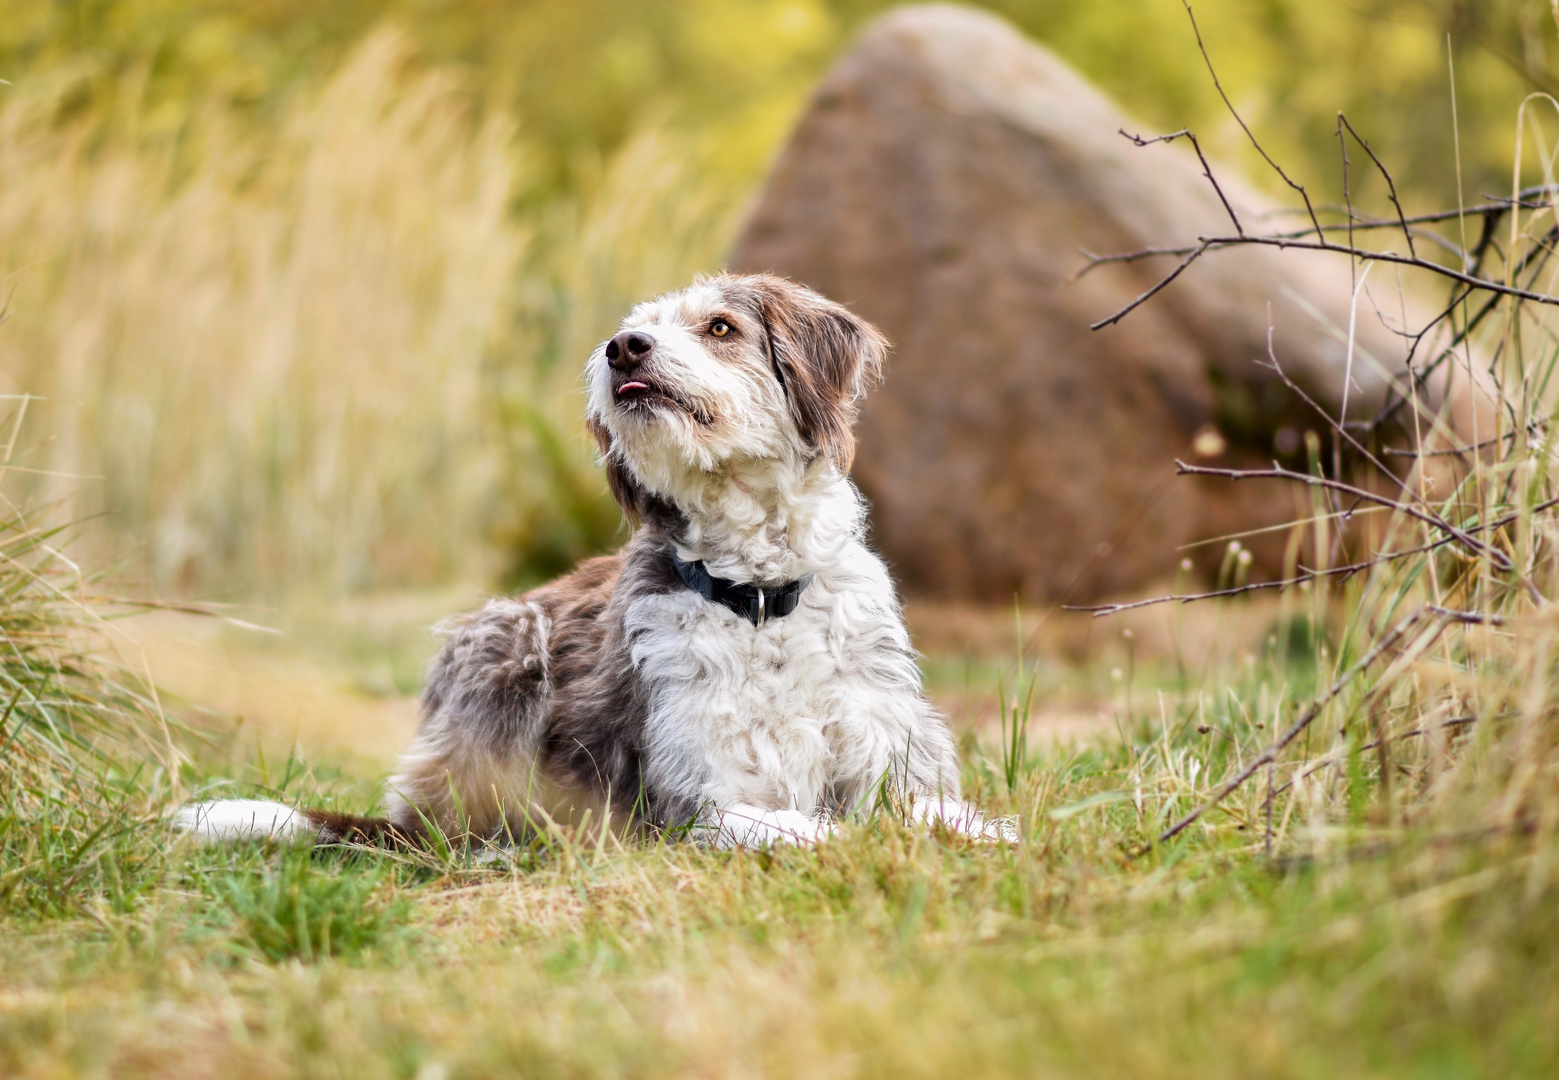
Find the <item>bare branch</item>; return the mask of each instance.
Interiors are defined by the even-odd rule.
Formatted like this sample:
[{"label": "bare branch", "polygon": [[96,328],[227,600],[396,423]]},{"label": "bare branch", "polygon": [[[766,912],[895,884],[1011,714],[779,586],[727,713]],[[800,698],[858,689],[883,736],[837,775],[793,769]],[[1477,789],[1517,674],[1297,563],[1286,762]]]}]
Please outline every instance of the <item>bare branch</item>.
[{"label": "bare branch", "polygon": [[1188,249],[1144,248],[1130,253],[1107,255],[1099,255],[1085,248],[1078,248],[1079,252],[1088,261],[1066,279],[1068,283],[1079,280],[1100,266],[1110,264],[1128,264],[1154,257],[1164,257],[1168,256],[1183,257]]},{"label": "bare branch", "polygon": [[[1342,168],[1342,184],[1348,247],[1354,247],[1354,231],[1356,216],[1351,200],[1350,171],[1351,162],[1347,152],[1347,146],[1343,131],[1343,116],[1339,111],[1336,131]],[[1357,286],[1357,265],[1350,260],[1350,273],[1352,277],[1350,292],[1355,291]],[[1334,444],[1334,454],[1337,449]],[[1324,240],[1324,234],[1320,238]]]},{"label": "bare branch", "polygon": [[1392,552],[1380,553],[1368,561],[1320,570],[1307,570],[1302,575],[1273,581],[1250,583],[1236,587],[1193,594],[1172,594],[1131,602],[1086,606],[1063,605],[1063,610],[1092,613],[1096,618],[1169,602],[1190,603],[1210,599],[1231,597],[1264,590],[1284,588],[1336,576],[1347,577],[1385,563],[1436,548],[1452,541],[1450,536],[1415,548]]},{"label": "bare branch", "polygon": [[1338,119],[1340,127],[1345,129],[1363,149],[1376,166],[1388,185],[1389,197],[1397,212],[1398,219],[1411,255],[1417,255],[1413,242],[1413,236],[1399,200],[1393,178],[1385,166],[1364,139],[1356,132],[1343,113],[1339,112]]},{"label": "bare branch", "polygon": [[1472,612],[1450,609],[1434,604],[1428,604],[1425,609],[1450,622],[1472,625],[1488,625],[1501,626],[1507,623],[1506,617],[1497,614]]},{"label": "bare branch", "polygon": [[1236,213],[1218,182],[1196,136],[1188,129],[1184,128],[1177,132],[1149,138],[1131,134],[1120,128],[1119,133],[1139,147],[1145,147],[1159,142],[1170,143],[1183,137],[1189,140],[1202,166],[1203,174],[1212,186],[1239,235],[1245,235],[1245,231]]},{"label": "bare branch", "polygon": [[[1473,725],[1479,719],[1473,715],[1449,718],[1434,728],[1418,728],[1396,735],[1376,740],[1359,747],[1360,752],[1365,752],[1376,748],[1386,742],[1399,741],[1424,735],[1433,730],[1454,730]],[[1333,754],[1313,763],[1311,767],[1299,774],[1298,779],[1304,779],[1342,760],[1343,754]],[[1269,799],[1285,793],[1294,785],[1295,780],[1289,780],[1269,793]]]},{"label": "bare branch", "polygon": [[1110,317],[1090,325],[1090,330],[1097,330],[1117,322],[1167,287],[1198,258],[1208,250],[1208,245],[1203,244],[1187,255],[1173,271],[1148,290]]},{"label": "bare branch", "polygon": [[[1187,246],[1175,247],[1148,247],[1125,253],[1101,255],[1084,248],[1078,249],[1088,262],[1068,280],[1076,280],[1100,265],[1115,263],[1131,263],[1154,257],[1182,257],[1194,248]],[[1455,255],[1465,265],[1470,257],[1461,248],[1435,233],[1411,228],[1416,223],[1437,222],[1455,219],[1458,215],[1452,211],[1405,218],[1410,234],[1433,241],[1449,254]],[[1400,227],[1399,222],[1356,215],[1352,225],[1352,230],[1365,231]],[[1301,240],[1318,234],[1315,227],[1257,235],[1263,241]],[[1364,253],[1350,246],[1327,243],[1324,250],[1372,258],[1379,257],[1377,252]],[[1504,206],[1469,207],[1465,216],[1476,216],[1479,212],[1496,215],[1506,211]],[[1322,233],[1351,231],[1347,223],[1322,225]],[[1225,240],[1225,246],[1235,246],[1240,238]],[[1241,238],[1255,239],[1242,231]],[[1439,269],[1438,264],[1430,264]]]},{"label": "bare branch", "polygon": [[[1390,456],[1421,458],[1464,455],[1493,446],[1513,441],[1521,432],[1517,429],[1495,438],[1484,440],[1476,444],[1433,450],[1405,450],[1390,448],[1385,448],[1383,452]],[[1531,435],[1536,434],[1547,418],[1530,420],[1526,428],[1526,434]]]},{"label": "bare branch", "polygon": [[1322,236],[1320,223],[1305,188],[1290,178],[1287,174],[1267,152],[1238,112],[1222,86],[1204,43],[1189,0],[1181,0],[1191,23],[1197,44],[1216,89],[1230,113],[1244,132],[1255,149],[1288,186],[1299,194],[1304,203],[1317,234]]},{"label": "bare branch", "polygon": [[1501,571],[1513,569],[1509,558],[1502,552],[1481,542],[1436,514],[1424,511],[1338,480],[1287,469],[1275,463],[1273,469],[1257,470],[1226,469],[1191,465],[1176,459],[1177,474],[1219,476],[1234,480],[1253,479],[1283,479],[1348,494],[1358,499],[1397,510],[1436,529],[1446,532],[1471,551],[1489,558]]},{"label": "bare branch", "polygon": [[[1526,209],[1549,209],[1550,203],[1528,201],[1539,195],[1559,193],[1559,184],[1549,185],[1538,185],[1521,190],[1515,199],[1511,197],[1485,194],[1486,202],[1458,209],[1426,213],[1395,221],[1387,219],[1360,218],[1361,228],[1366,221],[1374,228],[1399,228],[1403,221],[1409,225],[1451,221],[1463,217],[1503,214],[1513,208]],[[1302,208],[1277,208],[1259,216],[1266,217],[1286,215],[1291,216],[1306,213]],[[1324,204],[1317,209],[1321,213],[1346,214],[1345,207],[1329,204]],[[1325,227],[1334,230],[1341,230],[1345,226],[1338,224]]]},{"label": "bare branch", "polygon": [[1286,237],[1247,234],[1242,236],[1201,236],[1194,247],[1150,249],[1121,256],[1094,257],[1096,261],[1130,261],[1156,255],[1184,255],[1183,263],[1151,290],[1114,315],[1091,325],[1091,329],[1098,329],[1116,322],[1167,285],[1193,261],[1208,251],[1243,245],[1271,246],[1281,249],[1312,250],[1349,255],[1360,260],[1383,262],[1415,268],[1452,279],[1473,289],[1548,305],[1559,305],[1559,297],[1504,284],[1421,258],[1388,251],[1367,249],[1325,241],[1308,241]]},{"label": "bare branch", "polygon": [[1273,343],[1273,332],[1269,325],[1268,336],[1268,360],[1266,364],[1256,361],[1259,366],[1264,366],[1276,373],[1285,386],[1298,397],[1329,425],[1340,439],[1345,440],[1368,462],[1384,475],[1390,478],[1408,498],[1423,503],[1422,499],[1405,481],[1389,470],[1363,445],[1347,432],[1345,424],[1339,420],[1332,418],[1329,413],[1289,377],[1277,359]]},{"label": "bare branch", "polygon": [[[1300,567],[1305,573],[1295,577],[1268,582],[1251,583],[1233,588],[1194,594],[1172,594],[1131,602],[1086,606],[1063,606],[1063,610],[1093,613],[1096,618],[1145,607],[1171,602],[1190,603],[1202,600],[1235,596],[1257,591],[1286,588],[1332,577],[1348,577],[1400,559],[1438,549],[1452,542],[1456,537],[1448,535],[1412,548],[1378,553],[1365,561],[1321,570]],[[1513,512],[1485,524],[1470,526],[1467,531],[1478,532],[1502,528],[1519,520],[1523,512]],[[1528,513],[1535,514],[1559,506],[1559,497],[1534,505]]]}]

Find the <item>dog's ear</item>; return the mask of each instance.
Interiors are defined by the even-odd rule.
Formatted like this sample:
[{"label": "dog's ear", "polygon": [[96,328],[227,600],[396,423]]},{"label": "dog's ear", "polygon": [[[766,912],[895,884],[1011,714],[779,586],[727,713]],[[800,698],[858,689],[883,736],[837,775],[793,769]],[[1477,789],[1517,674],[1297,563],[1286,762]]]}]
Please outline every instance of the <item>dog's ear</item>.
[{"label": "dog's ear", "polygon": [[661,502],[642,486],[632,475],[613,445],[610,434],[602,423],[595,416],[587,417],[587,425],[598,445],[605,468],[610,491],[631,526],[638,526]]},{"label": "dog's ear", "polygon": [[889,343],[878,330],[843,307],[802,286],[772,275],[753,275],[741,280],[750,291],[766,335],[771,362],[784,390],[795,422],[802,436],[843,473],[848,472],[854,455],[853,427],[861,398],[879,379]]}]

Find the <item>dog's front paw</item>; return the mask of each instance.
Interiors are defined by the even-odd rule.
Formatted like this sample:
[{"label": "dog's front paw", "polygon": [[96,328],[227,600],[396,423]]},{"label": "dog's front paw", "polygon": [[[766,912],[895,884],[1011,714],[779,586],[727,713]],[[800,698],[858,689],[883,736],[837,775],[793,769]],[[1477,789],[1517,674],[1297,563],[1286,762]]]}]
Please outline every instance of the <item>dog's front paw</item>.
[{"label": "dog's front paw", "polygon": [[916,801],[911,816],[915,822],[929,824],[938,823],[962,835],[988,843],[1018,843],[1019,837],[1016,817],[988,818],[972,805],[960,801],[933,796]]},{"label": "dog's front paw", "polygon": [[777,827],[787,842],[805,846],[812,845],[833,835],[835,831],[834,822],[825,814],[810,816],[798,810],[781,810],[773,812]]},{"label": "dog's front paw", "polygon": [[824,814],[812,816],[793,809],[768,810],[746,805],[736,805],[720,809],[714,822],[716,846],[724,847],[767,848],[784,844],[800,846],[809,846],[833,835],[835,828],[833,822]]},{"label": "dog's front paw", "polygon": [[981,821],[979,834],[971,832],[970,835],[989,843],[999,843],[1018,844],[1020,840],[1017,816],[1000,817]]}]

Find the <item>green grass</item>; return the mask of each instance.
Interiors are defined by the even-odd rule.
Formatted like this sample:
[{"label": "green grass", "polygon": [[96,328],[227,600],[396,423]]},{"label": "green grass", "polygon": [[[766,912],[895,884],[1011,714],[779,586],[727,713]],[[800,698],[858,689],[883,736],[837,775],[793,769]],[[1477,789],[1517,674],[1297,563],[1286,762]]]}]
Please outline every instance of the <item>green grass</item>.
[{"label": "green grass", "polygon": [[[600,848],[557,841],[527,870],[403,864],[386,857],[259,847],[170,851],[158,886],[129,908],[58,918],[9,911],[0,927],[0,1071],[11,1074],[416,1076],[438,1064],[450,1075],[1065,1075],[1470,1076],[1548,1075],[1559,1058],[1559,880],[1552,835],[1481,838],[1402,828],[1366,853],[1335,843],[1298,857],[1261,859],[1239,815],[1221,816],[1179,845],[1129,857],[1164,815],[1152,790],[1140,810],[1129,793],[1145,758],[1210,746],[1190,727],[1178,733],[1031,757],[1011,798],[996,760],[968,777],[986,804],[1025,813],[1023,845],[996,849],[871,821],[814,850],[718,854],[683,845]],[[126,856],[140,849],[148,828],[111,841]]]},{"label": "green grass", "polygon": [[[272,759],[208,726],[203,748],[186,735],[172,775],[115,735],[153,718],[80,650],[45,654],[73,681],[76,723],[11,763],[0,844],[0,1076],[931,1076],[1550,1076],[1559,1064],[1559,741],[1554,738],[1556,628],[1488,568],[1439,567],[1440,599],[1519,619],[1520,633],[1455,625],[1364,672],[1281,758],[1168,844],[1154,839],[1261,751],[1423,594],[1428,560],[1387,566],[1324,597],[1317,589],[1260,607],[1233,600],[1208,612],[1221,646],[1206,655],[1146,652],[1120,631],[1110,653],[1083,666],[1031,656],[927,662],[935,681],[1003,688],[1005,729],[965,737],[965,792],[987,811],[1018,817],[1021,843],[993,847],[868,816],[814,849],[736,853],[552,833],[511,859],[484,863],[460,842],[424,855],[254,844],[202,849],[172,835],[160,815],[171,802],[203,790],[367,811],[380,778],[345,760]],[[1114,722],[1072,744],[1037,738],[1028,724],[1065,685],[1105,702]],[[336,647],[343,673],[410,646],[387,620]],[[1232,627],[1261,629],[1244,648]]]},{"label": "green grass", "polygon": [[0,909],[9,917],[55,917],[131,910],[152,886],[162,860],[155,840],[148,832],[156,802],[166,798],[182,758],[173,741],[175,727],[157,706],[155,690],[136,672],[123,669],[104,644],[113,631],[112,617],[123,612],[97,595],[95,581],[62,553],[69,529],[48,526],[48,512],[23,513],[7,501],[0,515]]},{"label": "green grass", "polygon": [[331,958],[354,958],[377,945],[404,916],[404,900],[387,900],[379,886],[387,871],[378,861],[364,868],[364,857],[319,858],[306,847],[293,847],[270,859],[246,844],[236,849],[201,853],[208,857],[187,869],[208,901],[200,913],[214,925],[214,939],[234,948],[237,955],[248,949],[257,958],[274,962],[297,958],[306,962]]},{"label": "green grass", "polygon": [[[966,788],[983,807],[1020,816],[1022,844],[992,847],[868,818],[816,849],[722,854],[675,843],[625,844],[552,835],[513,863],[479,864],[458,846],[428,857],[262,845],[198,849],[109,801],[48,807],[72,837],[93,836],[90,861],[50,836],[45,814],[0,845],[0,881],[26,880],[30,899],[0,913],[0,1074],[24,1076],[683,1076],[687,1075],[1008,1076],[1548,1076],[1559,1061],[1559,863],[1551,795],[1539,792],[1514,828],[1500,827],[1492,793],[1510,789],[1500,758],[1522,726],[1497,712],[1437,751],[1400,742],[1393,814],[1351,705],[1335,715],[1356,734],[1318,733],[1306,759],[1335,763],[1273,798],[1272,855],[1266,855],[1265,786],[1252,783],[1174,842],[1153,848],[1150,839],[1271,739],[1271,720],[1293,715],[1314,681],[1314,660],[1271,647],[1253,661],[1187,673],[1188,682],[1090,742],[1026,744],[1021,729],[966,754]],[[367,810],[373,779],[293,760],[213,760],[225,773],[249,778],[224,790]],[[1424,767],[1457,777],[1458,792],[1437,796]],[[1066,678],[1110,680],[1089,668]]]}]

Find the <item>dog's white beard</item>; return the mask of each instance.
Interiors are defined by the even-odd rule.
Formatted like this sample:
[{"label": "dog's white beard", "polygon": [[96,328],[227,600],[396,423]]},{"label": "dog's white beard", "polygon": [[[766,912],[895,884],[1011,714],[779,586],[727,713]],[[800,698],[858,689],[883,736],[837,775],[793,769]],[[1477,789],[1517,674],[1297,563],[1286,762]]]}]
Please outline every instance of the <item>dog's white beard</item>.
[{"label": "dog's white beard", "polygon": [[685,557],[704,560],[712,573],[732,580],[770,582],[788,581],[837,563],[848,545],[861,535],[865,509],[853,485],[828,460],[818,457],[794,431],[747,429],[740,438],[729,440],[719,455],[690,436],[685,417],[662,417],[652,426],[624,431],[616,437],[635,479],[646,489],[675,505],[689,520],[682,539]]}]

